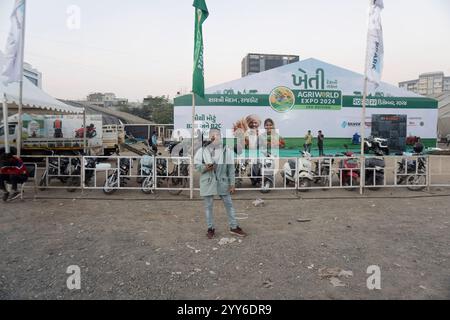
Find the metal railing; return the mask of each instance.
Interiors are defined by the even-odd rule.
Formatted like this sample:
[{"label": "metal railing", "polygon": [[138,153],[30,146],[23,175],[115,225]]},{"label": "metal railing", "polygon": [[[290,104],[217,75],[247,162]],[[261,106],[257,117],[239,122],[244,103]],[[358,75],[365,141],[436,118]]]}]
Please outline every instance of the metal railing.
[{"label": "metal railing", "polygon": [[[411,156],[359,157],[334,156],[316,157],[262,158],[235,158],[236,188],[240,190],[258,190],[264,193],[273,190],[293,190],[304,191],[320,189],[356,189],[362,187],[366,189],[391,188],[407,188],[413,190],[420,190],[432,187],[450,187],[450,156],[441,156],[415,155]],[[39,190],[53,189],[84,190],[103,190],[106,194],[119,190],[140,190],[147,194],[160,190],[176,194],[190,190],[190,157],[114,156],[51,156],[26,156],[36,160],[37,167],[36,180]],[[198,181],[199,173],[194,172],[194,190],[199,190]],[[362,170],[364,170],[364,182],[360,179]]]}]

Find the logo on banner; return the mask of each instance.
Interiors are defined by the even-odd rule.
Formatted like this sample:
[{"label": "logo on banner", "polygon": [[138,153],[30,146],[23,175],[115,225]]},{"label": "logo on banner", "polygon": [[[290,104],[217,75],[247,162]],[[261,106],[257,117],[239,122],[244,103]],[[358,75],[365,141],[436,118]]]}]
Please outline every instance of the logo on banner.
[{"label": "logo on banner", "polygon": [[273,89],[269,96],[269,102],[272,109],[278,112],[286,112],[290,111],[293,107],[295,103],[295,96],[291,89],[288,88],[283,86],[281,86],[274,89]]}]

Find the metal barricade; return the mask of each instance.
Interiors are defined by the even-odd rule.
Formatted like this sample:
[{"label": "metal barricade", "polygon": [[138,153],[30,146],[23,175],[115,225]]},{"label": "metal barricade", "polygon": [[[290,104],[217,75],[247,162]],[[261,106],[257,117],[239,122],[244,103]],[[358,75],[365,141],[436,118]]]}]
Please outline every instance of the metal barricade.
[{"label": "metal barricade", "polygon": [[428,174],[429,181],[429,185],[432,187],[450,187],[450,156],[442,155],[429,155],[429,176]]},{"label": "metal barricade", "polygon": [[[365,155],[364,157],[356,156],[290,157],[282,158],[272,157],[250,158],[235,158],[236,189],[241,190],[257,190],[264,193],[274,190],[293,190],[304,191],[322,189],[344,189],[355,190],[360,187],[371,190],[382,188],[406,188],[416,191],[431,187],[450,187],[450,157],[420,155],[404,156],[386,156],[382,157]],[[26,156],[28,163],[35,163],[37,168],[36,181],[39,190],[54,189],[66,189],[70,191],[87,189],[100,190],[108,194],[118,190],[140,190],[148,195],[162,189],[176,195],[190,190],[190,157],[134,156]],[[198,191],[198,179],[199,173],[195,172],[194,189]],[[361,174],[364,170],[364,178],[361,182]]]}]

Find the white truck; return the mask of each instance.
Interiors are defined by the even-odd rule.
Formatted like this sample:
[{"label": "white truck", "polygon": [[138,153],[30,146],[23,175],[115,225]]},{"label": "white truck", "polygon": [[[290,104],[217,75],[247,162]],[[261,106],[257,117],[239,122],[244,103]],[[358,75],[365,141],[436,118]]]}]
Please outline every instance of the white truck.
[{"label": "white truck", "polygon": [[[44,154],[50,150],[58,154],[66,154],[84,150],[84,131],[86,131],[87,144],[87,148],[91,154],[100,155],[107,155],[113,153],[116,147],[124,142],[124,133],[123,126],[119,125],[103,125],[101,115],[86,115],[86,130],[83,127],[83,115],[34,115],[24,114],[22,117],[22,138],[21,153],[25,155],[36,154]],[[8,139],[11,147],[16,147],[16,143],[18,134],[18,119],[16,115],[9,118],[9,129]],[[0,153],[4,153],[4,138],[5,130],[3,122],[0,126]]]}]

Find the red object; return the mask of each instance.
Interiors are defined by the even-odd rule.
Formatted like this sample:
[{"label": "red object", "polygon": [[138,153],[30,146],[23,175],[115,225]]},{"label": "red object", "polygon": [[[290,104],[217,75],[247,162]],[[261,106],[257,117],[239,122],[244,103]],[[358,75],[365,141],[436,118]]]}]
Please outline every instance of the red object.
[{"label": "red object", "polygon": [[83,137],[84,133],[84,128],[80,128],[75,131],[76,133],[76,137]]},{"label": "red object", "polygon": [[15,156],[13,156],[12,160],[8,162],[1,168],[0,169],[0,174],[13,175],[28,175],[28,173],[26,167],[21,159]]},{"label": "red object", "polygon": [[[342,159],[341,162],[340,166],[342,170],[341,169],[340,177],[342,185],[351,185],[350,181],[353,180],[355,184],[358,178],[359,178],[360,174],[357,161],[354,159]],[[353,157],[353,153],[348,151],[343,154],[347,157]]]},{"label": "red object", "polygon": [[408,136],[406,139],[406,144],[409,145],[414,145],[416,142],[417,144],[418,138],[417,136]]},{"label": "red object", "polygon": [[62,121],[59,119],[58,119],[54,121],[54,128],[57,129],[61,129],[62,127]]}]

